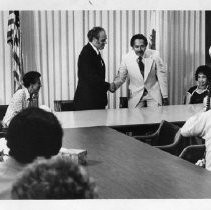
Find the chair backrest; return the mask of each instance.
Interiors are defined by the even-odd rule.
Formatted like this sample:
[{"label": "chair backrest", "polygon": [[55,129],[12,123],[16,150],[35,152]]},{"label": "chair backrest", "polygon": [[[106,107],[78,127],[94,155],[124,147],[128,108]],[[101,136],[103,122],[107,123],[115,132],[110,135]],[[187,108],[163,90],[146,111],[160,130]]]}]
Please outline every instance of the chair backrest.
[{"label": "chair backrest", "polygon": [[164,120],[160,123],[160,125],[157,131],[158,133],[158,135],[157,142],[152,143],[157,146],[168,145],[173,143],[174,142],[174,138],[176,134],[180,128],[180,127],[174,124]]},{"label": "chair backrest", "polygon": [[191,145],[187,147],[183,150],[179,156],[181,158],[195,164],[198,160],[203,159],[205,155],[205,145],[203,144],[201,145]]},{"label": "chair backrest", "polygon": [[156,147],[173,155],[178,156],[180,155],[184,148],[188,146],[190,141],[190,138],[188,137],[184,137],[181,135],[181,131],[179,130],[178,130],[173,140],[173,143],[166,145],[160,146],[156,146]]},{"label": "chair backrest", "polygon": [[54,100],[54,110],[59,112],[62,111],[74,111],[74,107],[73,100]]},{"label": "chair backrest", "polygon": [[183,99],[183,104],[186,104],[186,96],[187,98],[186,94]]},{"label": "chair backrest", "polygon": [[2,120],[6,112],[8,105],[0,105],[0,120]]},{"label": "chair backrest", "polygon": [[119,97],[119,108],[128,108],[128,97]]}]

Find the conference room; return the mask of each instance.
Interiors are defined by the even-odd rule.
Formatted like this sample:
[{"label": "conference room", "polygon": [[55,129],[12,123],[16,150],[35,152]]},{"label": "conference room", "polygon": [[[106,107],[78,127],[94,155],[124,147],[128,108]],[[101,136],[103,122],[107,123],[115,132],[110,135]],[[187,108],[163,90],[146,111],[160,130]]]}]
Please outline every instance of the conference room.
[{"label": "conference room", "polygon": [[[62,147],[87,151],[85,170],[95,179],[99,192],[99,199],[201,199],[211,197],[211,175],[208,170],[194,164],[198,161],[193,162],[185,160],[180,155],[185,147],[192,146],[196,141],[204,156],[205,147],[203,139],[195,139],[178,137],[174,131],[173,136],[169,143],[165,143],[171,138],[171,129],[178,131],[190,117],[198,113],[204,112],[206,108],[206,103],[186,104],[187,90],[196,85],[195,74],[198,67],[203,65],[210,66],[211,62],[209,50],[211,43],[211,31],[209,25],[211,21],[211,12],[203,10],[52,10],[24,10],[16,11],[19,17],[20,41],[19,50],[20,68],[14,62],[14,50],[8,41],[8,29],[9,11],[0,11],[0,21],[1,25],[0,34],[1,55],[0,60],[0,107],[5,108],[9,105],[12,97],[21,81],[22,75],[30,71],[38,71],[41,75],[41,85],[38,98],[38,105],[53,112],[60,122],[62,126],[64,134]],[[74,97],[78,83],[78,60],[82,49],[88,42],[87,34],[94,26],[100,26],[105,30],[107,37],[105,48],[100,51],[105,67],[105,81],[112,84],[119,73],[122,57],[131,50],[130,39],[136,34],[143,34],[148,40],[147,50],[156,50],[162,60],[167,76],[166,82],[168,104],[150,107],[130,107],[130,81],[126,80],[115,92],[107,91],[106,95],[108,102],[104,109],[87,109],[76,111],[74,107]],[[157,140],[159,144],[155,143],[153,139],[161,135],[160,128],[167,121],[170,127],[164,128],[164,137]],[[182,148],[178,146],[176,140],[182,141]],[[6,110],[1,116],[2,120]]]}]

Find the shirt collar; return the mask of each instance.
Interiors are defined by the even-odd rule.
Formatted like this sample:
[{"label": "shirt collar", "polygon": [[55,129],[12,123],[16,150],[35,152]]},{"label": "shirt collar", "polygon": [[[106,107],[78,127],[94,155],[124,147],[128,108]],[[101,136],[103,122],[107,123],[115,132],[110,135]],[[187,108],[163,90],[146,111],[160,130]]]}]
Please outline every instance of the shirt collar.
[{"label": "shirt collar", "polygon": [[100,52],[99,51],[90,41],[89,43],[96,52],[98,56]]},{"label": "shirt collar", "polygon": [[21,163],[16,161],[13,157],[9,156],[8,158],[4,163],[9,167],[19,169],[27,165],[28,164]]},{"label": "shirt collar", "polygon": [[[205,86],[207,87],[203,90],[201,91],[203,92],[208,90],[208,86]],[[199,89],[198,84],[196,90],[198,90]]]}]

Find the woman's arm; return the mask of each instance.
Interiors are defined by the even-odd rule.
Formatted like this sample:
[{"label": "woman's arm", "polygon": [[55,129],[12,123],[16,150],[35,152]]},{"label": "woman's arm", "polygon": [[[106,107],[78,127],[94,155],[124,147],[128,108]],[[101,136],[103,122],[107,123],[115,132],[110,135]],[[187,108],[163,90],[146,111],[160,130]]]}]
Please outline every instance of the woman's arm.
[{"label": "woman's arm", "polygon": [[185,104],[190,104],[191,99],[191,95],[188,91],[186,94]]}]

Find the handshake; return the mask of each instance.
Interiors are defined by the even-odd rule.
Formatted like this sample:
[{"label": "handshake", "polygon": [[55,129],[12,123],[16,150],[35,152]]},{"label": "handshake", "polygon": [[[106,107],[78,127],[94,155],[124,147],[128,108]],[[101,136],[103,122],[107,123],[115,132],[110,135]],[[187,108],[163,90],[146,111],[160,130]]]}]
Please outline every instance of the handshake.
[{"label": "handshake", "polygon": [[111,84],[110,82],[109,91],[112,93],[114,93],[116,90],[117,89],[115,83],[113,81]]}]

